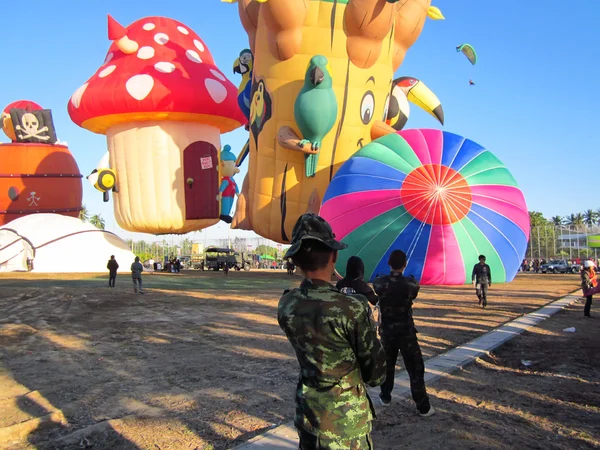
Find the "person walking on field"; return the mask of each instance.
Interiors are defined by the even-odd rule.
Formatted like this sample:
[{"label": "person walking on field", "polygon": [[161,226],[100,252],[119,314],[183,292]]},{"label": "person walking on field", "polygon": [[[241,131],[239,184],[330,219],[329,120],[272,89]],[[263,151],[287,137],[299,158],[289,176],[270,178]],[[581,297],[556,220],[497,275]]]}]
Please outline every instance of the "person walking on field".
[{"label": "person walking on field", "polygon": [[375,413],[365,385],[378,386],[385,380],[385,355],[368,312],[369,305],[362,299],[345,295],[330,283],[339,251],[347,246],[336,240],[329,224],[319,216],[308,212],[299,218],[293,229],[291,245],[284,258],[291,257],[294,264],[302,271],[304,278],[299,288],[285,291],[278,304],[278,322],[295,351],[300,367],[300,374],[296,391],[296,412],[294,422],[298,432],[301,450],[333,449],[348,449],[365,450],[373,448],[370,433]]},{"label": "person walking on field", "polygon": [[119,267],[114,255],[111,255],[109,262],[108,260],[107,268],[109,271],[109,288],[114,288],[117,274],[117,270]]},{"label": "person walking on field", "polygon": [[142,278],[143,266],[140,262],[140,258],[136,256],[134,261],[131,266],[131,270],[133,283],[134,287],[134,293],[138,293],[138,286],[139,288],[139,293],[144,294],[142,287]]},{"label": "person walking on field", "polygon": [[479,263],[474,266],[472,274],[472,280],[473,284],[476,288],[476,294],[479,300],[479,305],[486,309],[487,304],[487,295],[488,289],[492,284],[492,276],[490,266],[486,264],[486,257],[483,255],[479,255]]},{"label": "person walking on field", "polygon": [[373,283],[374,289],[379,298],[381,318],[380,333],[386,356],[387,372],[385,381],[381,386],[380,401],[383,406],[388,407],[391,403],[391,394],[394,386],[395,366],[400,351],[405,367],[409,375],[412,396],[421,417],[428,417],[434,415],[436,410],[431,406],[426,390],[424,377],[425,373],[425,365],[417,336],[418,332],[414,324],[412,305],[418,294],[420,287],[419,283],[413,276],[407,277],[403,275],[407,262],[406,254],[400,250],[394,250],[390,255],[388,262],[392,272],[387,276],[378,277]]},{"label": "person walking on field", "polygon": [[598,285],[598,281],[597,280],[593,262],[589,260],[585,261],[583,270],[581,271],[582,287],[583,294],[586,299],[586,303],[584,309],[584,316],[591,318],[591,309],[593,298],[593,293]]}]

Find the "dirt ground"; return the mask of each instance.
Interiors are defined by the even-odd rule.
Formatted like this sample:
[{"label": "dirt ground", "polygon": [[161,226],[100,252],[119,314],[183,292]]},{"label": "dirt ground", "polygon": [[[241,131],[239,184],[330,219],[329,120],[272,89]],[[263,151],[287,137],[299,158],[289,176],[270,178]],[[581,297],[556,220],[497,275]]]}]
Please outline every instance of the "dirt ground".
[{"label": "dirt ground", "polygon": [[[95,275],[51,275],[19,274],[0,275],[0,449],[217,449],[230,448],[293,417],[293,395],[297,374],[297,361],[276,321],[277,303],[283,289],[297,284],[299,279],[277,271],[251,272],[230,272],[228,277],[212,272],[144,275],[146,295],[133,295],[130,277],[118,276],[116,289],[108,289],[106,278]],[[509,285],[493,285],[487,311],[478,307],[472,287],[422,287],[415,311],[423,351],[427,358],[472,339],[505,322],[537,308],[577,288],[578,275],[523,275]],[[401,424],[392,415],[378,421],[378,441],[398,439],[392,435],[410,423],[409,413],[390,408],[390,414],[401,414]],[[451,429],[443,429],[433,446],[444,446]],[[496,383],[485,389],[499,402]],[[445,408],[441,401],[448,390],[440,390],[436,405]],[[553,391],[545,391],[534,399],[550,397]],[[463,391],[477,385],[474,381],[461,387]],[[518,408],[507,400],[502,408]],[[457,430],[455,440],[468,437]],[[482,445],[471,430],[473,444]],[[505,447],[515,437],[504,436]],[[537,361],[538,354],[527,357]],[[472,427],[484,427],[484,421]]]},{"label": "dirt ground", "polygon": [[[579,303],[565,309],[530,331],[510,341],[493,354],[427,388],[437,415],[424,419],[415,414],[414,405],[406,399],[379,413],[373,437],[377,450],[405,448],[434,449],[572,449],[600,448],[600,362],[598,356],[600,345],[600,318],[588,319],[583,317],[583,304]],[[570,327],[575,327],[575,333],[562,331]]]}]

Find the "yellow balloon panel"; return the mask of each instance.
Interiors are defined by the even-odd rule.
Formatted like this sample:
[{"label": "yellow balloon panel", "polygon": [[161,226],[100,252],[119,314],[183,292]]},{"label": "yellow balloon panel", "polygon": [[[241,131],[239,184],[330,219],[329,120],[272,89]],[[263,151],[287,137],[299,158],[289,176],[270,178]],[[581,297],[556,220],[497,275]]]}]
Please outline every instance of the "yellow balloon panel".
[{"label": "yellow balloon panel", "polygon": [[[371,129],[382,125],[393,78],[394,63],[417,38],[427,14],[429,0],[408,0],[411,17],[390,16],[388,31],[379,41],[380,54],[373,64],[368,62],[372,57],[367,55],[358,67],[348,53],[346,2],[291,0],[286,5],[296,4],[300,12],[305,13],[304,24],[301,28],[301,43],[297,52],[287,59],[282,60],[281,53],[289,53],[289,49],[273,54],[274,40],[281,39],[282,32],[273,27],[273,15],[282,0],[270,0],[259,7],[255,42],[250,42],[254,52],[254,79],[250,123],[250,146],[247,191],[243,193],[244,202],[239,201],[234,222],[240,223],[247,217],[253,230],[263,236],[282,243],[290,242],[292,229],[298,217],[308,211],[317,211],[326,189],[336,171],[352,154],[371,141]],[[338,105],[335,125],[322,141],[315,177],[305,177],[305,153],[282,146],[278,135],[285,126],[289,127],[301,138],[294,116],[294,103],[304,84],[304,79],[310,60],[314,55],[323,55],[328,59],[333,81],[333,88]],[[349,0],[356,3],[354,7],[370,8],[370,14],[376,16],[375,12],[394,7],[396,12],[404,10],[383,0]],[[395,33],[394,22],[413,22],[411,32]],[[377,40],[368,37],[382,32],[380,28],[363,31],[371,46]],[[406,43],[398,43],[395,39],[401,34]],[[360,68],[370,64],[370,68]]]}]

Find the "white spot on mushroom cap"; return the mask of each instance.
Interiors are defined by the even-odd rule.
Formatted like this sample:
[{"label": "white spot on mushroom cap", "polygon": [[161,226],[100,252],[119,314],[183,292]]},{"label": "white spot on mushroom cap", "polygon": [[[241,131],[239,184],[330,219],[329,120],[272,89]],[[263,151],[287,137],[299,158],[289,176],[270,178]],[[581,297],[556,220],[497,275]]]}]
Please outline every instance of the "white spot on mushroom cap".
[{"label": "white spot on mushroom cap", "polygon": [[186,56],[190,61],[200,64],[198,63],[202,63],[202,60],[196,51],[192,50],[187,50],[186,52]]},{"label": "white spot on mushroom cap", "polygon": [[155,28],[155,24],[151,23],[147,23],[143,25],[143,29],[147,31],[151,31]]},{"label": "white spot on mushroom cap", "polygon": [[99,72],[98,76],[101,78],[103,78],[109,75],[116,69],[116,65],[111,65]]},{"label": "white spot on mushroom cap", "polygon": [[209,94],[215,103],[219,104],[223,102],[227,96],[227,89],[218,81],[213,79],[207,78],[205,81],[205,86]]},{"label": "white spot on mushroom cap", "polygon": [[204,52],[205,50],[205,48],[203,44],[199,41],[195,39],[193,40],[194,44],[196,47],[200,52]]},{"label": "white spot on mushroom cap", "polygon": [[74,93],[71,98],[71,102],[75,108],[79,108],[83,94],[84,94],[88,86],[88,83],[85,83],[85,84],[78,88]]},{"label": "white spot on mushroom cap", "polygon": [[146,98],[151,91],[154,85],[154,80],[151,75],[143,74],[139,74],[131,77],[126,83],[126,89],[129,94],[135,99],[140,101]]},{"label": "white spot on mushroom cap", "polygon": [[167,34],[163,33],[157,33],[154,37],[155,42],[159,44],[159,45],[163,45],[167,43],[169,40],[169,38]]},{"label": "white spot on mushroom cap", "polygon": [[188,35],[189,33],[189,31],[185,28],[182,26],[177,26],[178,31],[185,35]]},{"label": "white spot on mushroom cap", "polygon": [[113,59],[114,55],[112,52],[109,52],[107,55],[103,64],[104,65],[111,61]]},{"label": "white spot on mushroom cap", "polygon": [[154,65],[155,69],[160,72],[165,73],[172,73],[175,69],[175,65],[169,62],[159,62]]},{"label": "white spot on mushroom cap", "polygon": [[138,58],[144,60],[151,59],[155,54],[155,49],[149,46],[144,46],[139,49],[137,55]]},{"label": "white spot on mushroom cap", "polygon": [[218,71],[214,69],[210,69],[210,72],[217,78],[222,81],[226,81],[226,77]]}]

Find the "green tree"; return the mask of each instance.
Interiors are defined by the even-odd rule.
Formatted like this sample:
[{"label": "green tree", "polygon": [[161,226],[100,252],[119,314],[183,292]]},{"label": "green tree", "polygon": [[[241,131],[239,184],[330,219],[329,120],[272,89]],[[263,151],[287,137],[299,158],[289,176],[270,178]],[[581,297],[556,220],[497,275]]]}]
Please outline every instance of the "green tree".
[{"label": "green tree", "polygon": [[551,222],[556,226],[558,226],[562,225],[564,221],[562,217],[560,216],[555,216],[551,218]]},{"label": "green tree", "polygon": [[541,212],[529,211],[530,220],[531,224],[532,227],[539,226],[547,225],[549,221],[545,218]]},{"label": "green tree", "polygon": [[255,253],[258,255],[267,255],[271,256],[275,258],[277,257],[277,248],[264,245],[260,245],[256,247]]},{"label": "green tree", "polygon": [[192,248],[193,242],[188,237],[181,242],[181,250],[182,256],[191,255],[192,253]]},{"label": "green tree", "polygon": [[99,214],[95,214],[90,217],[89,222],[92,225],[100,229],[104,230],[105,228],[105,222],[103,218]]},{"label": "green tree", "polygon": [[79,214],[79,219],[85,222],[89,221],[89,212],[86,206],[82,204],[82,208]]},{"label": "green tree", "polygon": [[593,226],[596,222],[597,214],[594,210],[590,209],[587,209],[583,214],[584,223],[589,226]]},{"label": "green tree", "polygon": [[568,218],[567,219],[567,224],[571,226],[575,227],[575,229],[580,229],[584,224],[584,216],[580,213],[576,213],[578,214],[570,214]]}]

